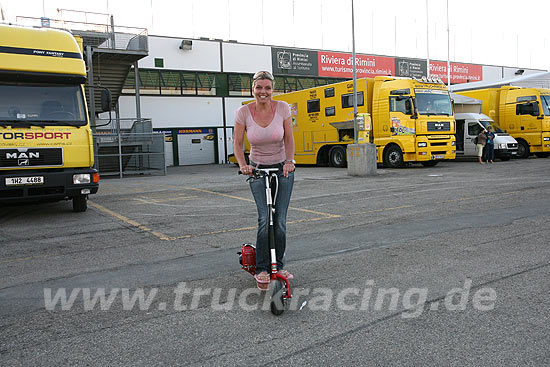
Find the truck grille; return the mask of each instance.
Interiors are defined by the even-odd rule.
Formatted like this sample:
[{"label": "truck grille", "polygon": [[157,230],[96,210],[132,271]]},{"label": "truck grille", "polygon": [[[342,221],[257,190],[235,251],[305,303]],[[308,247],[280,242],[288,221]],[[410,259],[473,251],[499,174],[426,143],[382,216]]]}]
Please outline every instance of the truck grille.
[{"label": "truck grille", "polygon": [[450,131],[450,122],[448,121],[439,122],[429,121],[431,122],[427,122],[427,131]]},{"label": "truck grille", "polygon": [[517,143],[507,143],[508,150],[509,149],[517,149],[518,145]]},{"label": "truck grille", "polygon": [[63,166],[63,148],[11,148],[9,149],[0,149],[0,168],[17,168],[30,167],[53,166]]}]

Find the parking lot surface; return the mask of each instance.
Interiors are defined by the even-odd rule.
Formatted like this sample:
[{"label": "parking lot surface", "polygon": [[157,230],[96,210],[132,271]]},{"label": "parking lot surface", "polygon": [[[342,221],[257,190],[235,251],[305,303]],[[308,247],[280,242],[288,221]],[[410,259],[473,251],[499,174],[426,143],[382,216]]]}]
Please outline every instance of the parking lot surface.
[{"label": "parking lot surface", "polygon": [[291,365],[428,365],[487,366],[550,365],[550,321],[550,248],[550,159],[530,159],[480,165],[474,162],[445,162],[429,169],[418,165],[396,170],[379,169],[376,177],[349,177],[346,169],[323,167],[298,167],[288,216],[287,269],[295,275],[291,308],[278,318],[263,308],[264,295],[256,291],[252,277],[240,269],[236,253],[242,243],[255,241],[257,213],[248,185],[233,165],[208,165],[170,168],[166,177],[146,176],[101,180],[99,194],[91,196],[87,213],[72,213],[68,202],[0,208],[0,366],[52,365],[118,365],[122,366],[286,364]]}]

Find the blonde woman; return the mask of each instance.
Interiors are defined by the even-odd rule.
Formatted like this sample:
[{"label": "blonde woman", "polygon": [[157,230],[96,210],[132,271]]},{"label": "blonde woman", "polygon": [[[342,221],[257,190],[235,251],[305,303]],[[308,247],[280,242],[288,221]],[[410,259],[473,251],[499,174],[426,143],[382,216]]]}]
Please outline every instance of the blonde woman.
[{"label": "blonde woman", "polygon": [[[252,168],[267,168],[276,167],[280,168],[278,193],[275,204],[274,229],[276,254],[278,271],[287,278],[292,279],[293,275],[283,269],[286,244],[286,216],[293,187],[295,166],[294,155],[294,143],[290,110],[289,105],[285,102],[272,100],[274,81],[272,74],[267,71],[261,71],[254,74],[252,87],[255,101],[240,107],[235,114],[234,141],[234,153],[242,173],[248,175],[252,175]],[[268,215],[265,194],[264,180],[250,177],[250,187],[255,200],[258,212],[258,226],[256,246],[256,273],[255,278],[260,289],[266,290],[270,281],[270,259],[267,223]],[[243,150],[244,135],[245,131],[251,146],[249,158],[251,163],[246,162]]]}]

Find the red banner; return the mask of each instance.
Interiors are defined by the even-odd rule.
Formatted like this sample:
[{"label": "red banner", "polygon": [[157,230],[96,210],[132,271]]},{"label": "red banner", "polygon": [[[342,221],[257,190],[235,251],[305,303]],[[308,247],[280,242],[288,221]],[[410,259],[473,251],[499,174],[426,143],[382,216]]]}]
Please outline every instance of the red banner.
[{"label": "red banner", "polygon": [[[319,76],[346,78],[353,78],[353,61],[352,54],[343,53],[318,51],[318,64]],[[357,77],[367,77],[395,75],[395,59],[392,57],[356,55],[356,67]]]},{"label": "red banner", "polygon": [[[465,64],[452,62],[450,63],[451,71],[451,83],[453,84],[480,81],[482,80],[482,65]],[[430,61],[430,76],[434,76],[439,77],[446,84],[448,75],[447,70],[447,62],[435,61]]]}]

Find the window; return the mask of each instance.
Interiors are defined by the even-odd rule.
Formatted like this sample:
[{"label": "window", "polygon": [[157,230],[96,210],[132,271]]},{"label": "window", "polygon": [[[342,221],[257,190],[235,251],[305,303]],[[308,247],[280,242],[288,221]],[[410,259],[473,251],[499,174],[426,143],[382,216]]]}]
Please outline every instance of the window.
[{"label": "window", "polygon": [[471,136],[478,136],[481,130],[481,126],[476,122],[472,123],[468,123],[468,135]]},{"label": "window", "polygon": [[325,98],[335,97],[334,96],[335,94],[334,87],[330,87],[332,88],[327,88],[324,90]]},{"label": "window", "polygon": [[308,113],[312,113],[319,112],[320,110],[320,99],[313,99],[315,100],[311,100],[307,101],[307,111]]},{"label": "window", "polygon": [[412,106],[410,98],[407,96],[399,96],[397,97],[391,97],[389,98],[390,108],[390,112],[400,112],[407,115],[412,115]]},{"label": "window", "polygon": [[537,101],[537,97],[533,95],[534,96],[527,96],[517,97],[517,102],[530,102]]},{"label": "window", "polygon": [[180,72],[176,71],[163,70],[160,74],[161,80],[161,94],[167,94],[165,95],[174,94],[181,94],[181,87]]},{"label": "window", "polygon": [[187,95],[195,95],[197,94],[196,87],[196,75],[195,73],[187,72],[182,72],[181,75],[182,90],[182,94]]},{"label": "window", "polygon": [[210,73],[197,73],[197,95],[216,95],[215,79],[214,74]]},{"label": "window", "polygon": [[[342,95],[342,108],[349,108],[354,106],[353,99],[353,93],[349,93],[351,94],[346,94]],[[357,92],[357,106],[363,106],[364,104],[363,92]]]},{"label": "window", "polygon": [[139,70],[140,90],[142,94],[160,94],[160,71],[156,70]]},{"label": "window", "polygon": [[538,116],[539,114],[539,107],[538,102],[527,102],[529,103],[520,104],[516,105],[516,115],[525,115]]},{"label": "window", "polygon": [[326,107],[325,110],[325,116],[335,116],[335,106],[330,106],[332,107]]},{"label": "window", "polygon": [[247,74],[228,74],[228,85],[229,93],[228,91],[229,96],[252,96],[251,89],[252,81],[252,77]]},{"label": "window", "polygon": [[154,61],[155,67],[162,68],[164,67],[164,59],[162,58],[155,58]]}]

